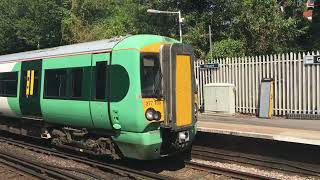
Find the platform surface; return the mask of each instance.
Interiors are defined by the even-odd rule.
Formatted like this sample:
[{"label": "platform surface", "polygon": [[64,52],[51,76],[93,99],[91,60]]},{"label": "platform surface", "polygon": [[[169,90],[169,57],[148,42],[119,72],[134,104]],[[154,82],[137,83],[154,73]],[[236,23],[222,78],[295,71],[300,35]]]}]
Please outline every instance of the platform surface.
[{"label": "platform surface", "polygon": [[280,118],[266,119],[260,119],[255,117],[245,116],[219,116],[215,115],[201,114],[199,116],[198,127],[198,131],[205,132],[220,134],[224,134],[238,136],[257,138],[273,140],[289,142],[307,144],[316,145],[320,145],[320,120],[306,120],[284,119]]}]

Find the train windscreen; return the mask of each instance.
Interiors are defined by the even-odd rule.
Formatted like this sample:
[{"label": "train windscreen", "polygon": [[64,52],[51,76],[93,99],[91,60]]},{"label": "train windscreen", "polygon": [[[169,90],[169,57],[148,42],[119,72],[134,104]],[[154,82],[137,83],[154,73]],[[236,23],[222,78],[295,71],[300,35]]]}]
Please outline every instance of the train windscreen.
[{"label": "train windscreen", "polygon": [[145,98],[159,98],[162,96],[161,93],[161,85],[162,87],[161,78],[161,72],[159,58],[159,54],[153,53],[149,53],[145,54],[141,54],[141,79],[142,97]]}]

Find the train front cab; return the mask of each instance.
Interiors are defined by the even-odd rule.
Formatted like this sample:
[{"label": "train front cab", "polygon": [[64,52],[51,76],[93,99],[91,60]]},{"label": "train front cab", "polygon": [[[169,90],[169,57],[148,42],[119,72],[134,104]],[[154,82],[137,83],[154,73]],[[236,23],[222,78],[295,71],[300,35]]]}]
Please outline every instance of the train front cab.
[{"label": "train front cab", "polygon": [[193,69],[194,63],[194,56],[192,52],[191,46],[178,43],[173,44],[155,44],[147,47],[141,50],[141,81],[142,97],[145,115],[145,118],[152,124],[160,124],[159,130],[151,132],[153,137],[159,133],[157,140],[153,139],[154,144],[150,144],[143,149],[150,152],[144,154],[154,155],[154,158],[158,158],[188,151],[191,147],[192,142],[196,133],[196,129],[195,125],[197,117],[195,95],[196,91],[194,73]]},{"label": "train front cab", "polygon": [[160,57],[163,88],[162,92],[165,102],[165,116],[164,121],[161,127],[162,144],[160,153],[163,155],[169,155],[175,152],[187,151],[191,148],[191,144],[196,134],[196,129],[195,125],[197,118],[196,89],[194,71],[194,55],[191,46],[183,44],[169,44],[161,46]]}]

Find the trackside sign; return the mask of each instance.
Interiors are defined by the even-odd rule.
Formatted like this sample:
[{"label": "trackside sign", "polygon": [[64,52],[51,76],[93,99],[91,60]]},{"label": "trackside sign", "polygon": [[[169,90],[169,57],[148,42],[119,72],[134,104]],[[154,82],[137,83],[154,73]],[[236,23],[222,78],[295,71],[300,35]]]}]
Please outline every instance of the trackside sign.
[{"label": "trackside sign", "polygon": [[319,64],[320,66],[320,55],[315,56],[311,55],[308,55],[304,57],[304,64],[306,65]]},{"label": "trackside sign", "polygon": [[219,68],[219,64],[217,63],[212,63],[208,64],[201,64],[200,67],[202,69],[218,69]]}]

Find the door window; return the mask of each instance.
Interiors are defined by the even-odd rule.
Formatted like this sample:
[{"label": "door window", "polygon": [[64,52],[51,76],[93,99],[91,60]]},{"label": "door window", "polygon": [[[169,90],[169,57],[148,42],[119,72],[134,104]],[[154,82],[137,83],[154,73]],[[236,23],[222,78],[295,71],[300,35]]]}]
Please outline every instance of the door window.
[{"label": "door window", "polygon": [[95,99],[100,100],[106,99],[106,78],[107,63],[105,62],[97,62],[96,65],[96,95]]}]

